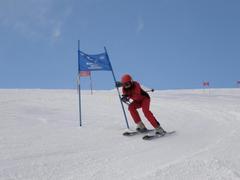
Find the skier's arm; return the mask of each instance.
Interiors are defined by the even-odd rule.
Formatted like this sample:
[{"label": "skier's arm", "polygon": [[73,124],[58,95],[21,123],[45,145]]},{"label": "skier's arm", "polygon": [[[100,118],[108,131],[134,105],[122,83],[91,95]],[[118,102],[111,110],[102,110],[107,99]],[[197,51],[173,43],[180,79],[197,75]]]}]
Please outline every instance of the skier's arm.
[{"label": "skier's arm", "polygon": [[123,86],[123,85],[120,81],[116,81],[115,86],[118,88]]},{"label": "skier's arm", "polygon": [[141,99],[142,97],[141,91],[141,87],[139,83],[137,82],[135,82],[134,94],[137,99]]}]

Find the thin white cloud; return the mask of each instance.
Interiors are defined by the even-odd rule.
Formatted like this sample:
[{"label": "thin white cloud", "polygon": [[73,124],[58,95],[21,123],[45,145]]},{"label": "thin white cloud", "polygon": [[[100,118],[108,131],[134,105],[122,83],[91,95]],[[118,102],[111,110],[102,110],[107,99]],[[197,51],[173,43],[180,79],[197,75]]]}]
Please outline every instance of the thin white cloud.
[{"label": "thin white cloud", "polygon": [[59,29],[55,29],[53,33],[53,37],[55,38],[59,38],[61,35],[61,30]]},{"label": "thin white cloud", "polygon": [[139,16],[137,24],[137,30],[136,28],[137,33],[138,33],[142,32],[145,26],[145,25],[144,21],[141,16],[140,18]]},{"label": "thin white cloud", "polygon": [[12,0],[10,1],[6,1],[6,3],[1,3],[0,12],[0,26],[10,29],[14,29],[17,33],[21,33],[24,37],[25,36],[32,38],[55,38],[53,39],[59,38],[62,34],[62,30],[64,22],[69,16],[72,12],[71,6],[62,6],[61,9],[53,9],[57,6],[54,5],[59,2],[56,0],[43,0],[39,1],[33,0],[26,0],[22,1],[16,0]]},{"label": "thin white cloud", "polygon": [[58,39],[61,35],[61,25],[60,25],[56,26],[56,27],[53,31],[52,36],[53,38]]}]

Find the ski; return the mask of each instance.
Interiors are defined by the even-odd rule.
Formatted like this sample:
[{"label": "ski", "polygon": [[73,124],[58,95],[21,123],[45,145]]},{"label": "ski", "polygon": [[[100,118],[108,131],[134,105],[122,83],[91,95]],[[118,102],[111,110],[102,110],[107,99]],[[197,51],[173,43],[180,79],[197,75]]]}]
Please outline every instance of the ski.
[{"label": "ski", "polygon": [[141,139],[146,140],[151,140],[156,139],[162,137],[163,137],[176,133],[176,131],[171,131],[167,132],[163,135],[153,134],[155,135],[147,135],[143,136],[143,138]]},{"label": "ski", "polygon": [[148,129],[147,131],[142,133],[143,132],[135,131],[127,131],[123,133],[123,136],[132,136],[142,134],[142,135],[150,132],[154,131],[154,129]]}]

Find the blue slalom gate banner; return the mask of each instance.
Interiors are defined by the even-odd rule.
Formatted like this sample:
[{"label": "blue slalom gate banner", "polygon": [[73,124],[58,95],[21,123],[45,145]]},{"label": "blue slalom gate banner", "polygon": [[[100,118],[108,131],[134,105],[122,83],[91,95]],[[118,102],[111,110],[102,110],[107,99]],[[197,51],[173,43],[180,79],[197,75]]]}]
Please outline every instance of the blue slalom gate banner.
[{"label": "blue slalom gate banner", "polygon": [[89,55],[81,51],[80,52],[79,54],[80,58],[79,67],[79,71],[112,71],[111,65],[107,55],[108,54],[104,53],[93,55]]},{"label": "blue slalom gate banner", "polygon": [[[81,103],[81,89],[80,82],[81,72],[84,73],[82,72],[99,71],[111,71],[114,81],[114,83],[115,87],[117,83],[115,75],[109,58],[106,48],[104,47],[105,52],[97,54],[91,55],[85,53],[81,51],[80,50],[80,42],[78,39],[78,78],[79,106],[79,114],[80,126],[82,126],[82,119],[81,114],[82,116]],[[129,126],[125,110],[123,104],[122,100],[121,102],[121,97],[119,89],[119,87],[117,87],[117,90],[120,102],[123,112],[127,127],[128,129],[129,127]]]}]

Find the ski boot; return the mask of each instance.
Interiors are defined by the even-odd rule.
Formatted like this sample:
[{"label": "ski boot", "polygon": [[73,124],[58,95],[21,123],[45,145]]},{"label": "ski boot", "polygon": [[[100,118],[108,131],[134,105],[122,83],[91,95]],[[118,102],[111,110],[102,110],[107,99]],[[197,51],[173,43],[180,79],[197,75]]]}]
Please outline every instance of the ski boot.
[{"label": "ski boot", "polygon": [[148,130],[143,123],[144,122],[139,122],[137,125],[136,131],[141,132],[139,133],[144,133],[148,132]]},{"label": "ski boot", "polygon": [[155,129],[155,134],[158,135],[164,136],[166,133],[166,131],[160,126],[156,128]]}]

